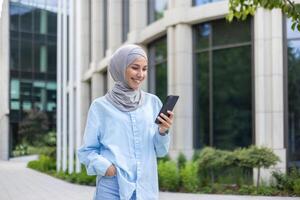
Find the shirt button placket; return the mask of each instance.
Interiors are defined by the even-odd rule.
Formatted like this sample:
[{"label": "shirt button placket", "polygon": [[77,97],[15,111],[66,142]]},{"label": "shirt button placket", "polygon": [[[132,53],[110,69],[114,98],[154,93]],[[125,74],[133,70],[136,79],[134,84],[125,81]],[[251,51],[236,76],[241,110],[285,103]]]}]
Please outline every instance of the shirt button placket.
[{"label": "shirt button placket", "polygon": [[140,177],[141,173],[141,167],[140,163],[141,157],[141,139],[137,126],[135,113],[133,111],[131,114],[132,125],[133,129],[134,143],[135,156],[136,160],[137,168],[137,180]]}]

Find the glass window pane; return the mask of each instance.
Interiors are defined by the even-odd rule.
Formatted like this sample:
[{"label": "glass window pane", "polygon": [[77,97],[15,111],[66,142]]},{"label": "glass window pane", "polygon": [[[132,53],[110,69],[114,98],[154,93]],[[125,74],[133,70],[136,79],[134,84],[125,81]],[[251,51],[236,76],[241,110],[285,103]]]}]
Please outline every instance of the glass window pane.
[{"label": "glass window pane", "polygon": [[19,63],[19,48],[18,43],[19,45],[19,40],[12,40],[11,38],[10,43],[10,69],[18,69]]},{"label": "glass window pane", "polygon": [[163,101],[164,101],[167,95],[167,42],[166,37],[163,38],[153,42],[149,47],[149,60],[148,64],[149,66],[148,77],[149,75],[148,82],[148,87],[150,92],[154,93]]},{"label": "glass window pane", "polygon": [[288,42],[288,98],[288,102],[289,110],[288,108],[289,116],[288,115],[289,122],[289,149],[290,161],[300,161],[300,104],[300,92],[299,94],[300,88],[300,39],[298,40],[293,40]]},{"label": "glass window pane", "polygon": [[193,5],[196,6],[202,5],[214,2],[225,1],[223,0],[193,0]]},{"label": "glass window pane", "polygon": [[213,22],[212,35],[213,33],[213,46],[217,46],[224,45],[233,44],[252,41],[251,40],[251,31],[250,20],[242,21],[236,21],[236,20],[231,23],[229,23],[224,20],[217,20]]},{"label": "glass window pane", "polygon": [[162,63],[155,66],[156,68],[156,94],[163,102],[166,99],[167,95],[167,63]]},{"label": "glass window pane", "polygon": [[195,87],[194,91],[195,101],[195,111],[194,115],[195,119],[194,124],[197,131],[194,138],[194,148],[199,149],[209,145],[209,108],[209,55],[207,51],[202,53],[196,54],[196,60]]},{"label": "glass window pane", "polygon": [[19,99],[20,97],[20,84],[19,80],[12,79],[11,82],[11,99]]},{"label": "glass window pane", "polygon": [[21,25],[20,27],[22,31],[28,32],[32,32],[33,28],[33,11],[34,9],[30,7],[26,6],[22,6],[21,8],[20,17],[20,25]]},{"label": "glass window pane", "polygon": [[157,20],[162,18],[163,16],[164,11],[167,9],[168,4],[168,0],[148,0],[148,23],[151,23]]},{"label": "glass window pane", "polygon": [[56,73],[56,69],[57,57],[56,45],[48,44],[47,59],[48,57],[47,62],[47,71],[52,73]]},{"label": "glass window pane", "polygon": [[20,108],[20,102],[18,101],[11,101],[10,109],[11,108],[13,110],[19,110]]},{"label": "glass window pane", "polygon": [[237,147],[244,147],[250,145],[252,141],[252,123],[251,114],[252,110],[251,105],[251,101],[252,97],[251,92],[251,46],[245,46],[243,47],[233,48],[221,50],[217,50],[213,52],[213,115],[214,139],[213,143],[217,148],[226,149],[234,149]]},{"label": "glass window pane", "polygon": [[49,34],[53,34],[56,35],[57,33],[57,14],[52,12],[47,12],[48,16],[48,20],[47,24],[48,28],[48,32]]},{"label": "glass window pane", "polygon": [[19,6],[13,3],[10,3],[9,7],[10,17],[10,30],[18,30],[19,28],[19,18],[20,10]]},{"label": "glass window pane", "polygon": [[20,66],[21,70],[26,71],[31,71],[32,69],[33,64],[32,60],[33,58],[32,45],[32,41],[30,41],[22,40],[20,44],[21,44],[21,52],[20,50],[21,59]]},{"label": "glass window pane", "polygon": [[202,24],[195,26],[194,30],[195,36],[195,47],[194,47],[196,51],[206,49],[209,47],[209,41],[211,33],[211,24],[209,23],[206,23]]},{"label": "glass window pane", "polygon": [[296,27],[295,30],[292,30],[291,28],[292,24],[291,19],[287,18],[286,22],[287,38],[290,39],[296,39],[296,38],[300,39],[300,33],[298,29]]}]

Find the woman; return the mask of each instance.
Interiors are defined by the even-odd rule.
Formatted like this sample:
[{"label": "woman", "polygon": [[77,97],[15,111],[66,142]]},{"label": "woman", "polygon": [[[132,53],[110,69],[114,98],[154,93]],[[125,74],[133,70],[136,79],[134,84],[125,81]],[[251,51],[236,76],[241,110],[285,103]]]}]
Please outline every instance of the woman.
[{"label": "woman", "polygon": [[84,144],[78,151],[79,160],[85,165],[89,175],[97,175],[97,183],[95,197],[96,200],[113,200],[117,199],[126,200],[148,200],[158,199],[158,182],[156,157],[161,157],[166,155],[168,151],[170,141],[170,137],[168,131],[173,122],[173,112],[168,111],[169,117],[162,114],[159,118],[161,123],[158,125],[154,123],[162,104],[158,97],[152,94],[147,93],[141,90],[141,85],[147,76],[147,56],[143,49],[136,45],[126,45],[119,48],[112,56],[108,68],[115,83],[113,87],[105,96],[95,99],[92,103],[89,110],[84,136]]}]

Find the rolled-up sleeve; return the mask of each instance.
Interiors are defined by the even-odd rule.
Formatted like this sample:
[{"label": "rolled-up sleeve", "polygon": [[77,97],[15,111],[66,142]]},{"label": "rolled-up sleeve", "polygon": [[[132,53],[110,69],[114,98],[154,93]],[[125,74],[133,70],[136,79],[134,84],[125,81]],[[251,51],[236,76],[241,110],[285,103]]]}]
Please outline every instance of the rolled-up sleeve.
[{"label": "rolled-up sleeve", "polygon": [[97,116],[96,111],[96,107],[95,103],[92,103],[89,110],[85,129],[83,145],[78,149],[78,157],[80,162],[86,166],[87,174],[90,175],[99,175],[104,176],[108,168],[112,163],[107,159],[100,154],[100,152],[101,144],[99,139],[100,129],[99,131],[100,126],[100,122]]},{"label": "rolled-up sleeve", "polygon": [[167,155],[169,147],[170,141],[170,135],[168,134],[164,135],[160,135],[158,129],[157,130],[154,136],[154,144],[157,158],[158,157],[162,157],[166,155]]}]

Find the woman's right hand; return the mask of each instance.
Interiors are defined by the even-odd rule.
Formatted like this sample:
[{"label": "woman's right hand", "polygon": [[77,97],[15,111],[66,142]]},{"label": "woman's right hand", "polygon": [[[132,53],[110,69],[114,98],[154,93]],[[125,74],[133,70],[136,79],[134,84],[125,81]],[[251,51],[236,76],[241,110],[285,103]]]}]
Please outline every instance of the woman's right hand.
[{"label": "woman's right hand", "polygon": [[112,164],[107,170],[105,174],[105,176],[115,176],[116,174],[116,169],[114,165]]}]

